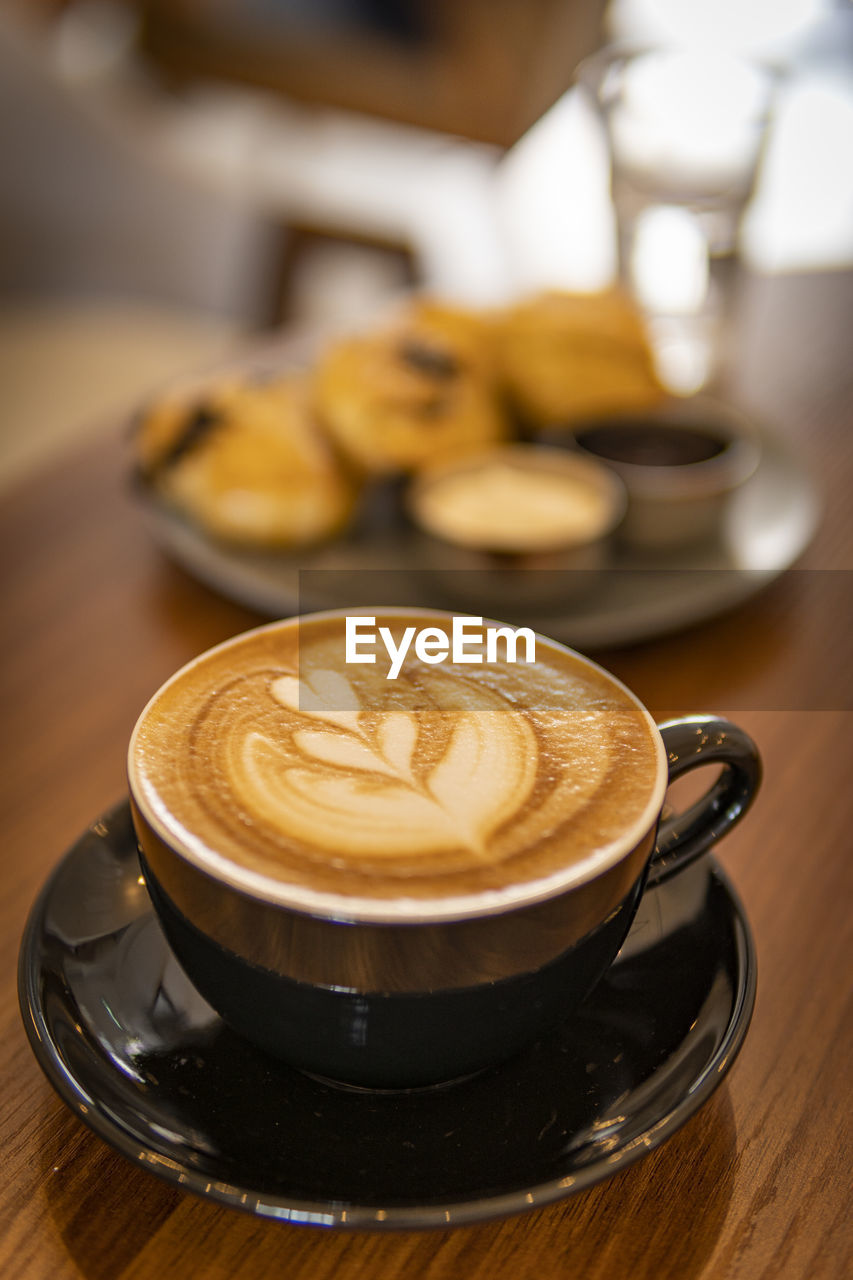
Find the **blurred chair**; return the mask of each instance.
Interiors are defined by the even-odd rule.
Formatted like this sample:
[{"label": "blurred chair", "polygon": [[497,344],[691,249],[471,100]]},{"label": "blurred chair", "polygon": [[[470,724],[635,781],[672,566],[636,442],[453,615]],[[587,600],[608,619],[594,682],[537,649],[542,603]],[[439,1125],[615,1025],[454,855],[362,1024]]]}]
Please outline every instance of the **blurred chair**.
[{"label": "blurred chair", "polygon": [[580,6],[565,0],[434,0],[342,0],[158,3],[145,0],[8,0],[0,6],[0,398],[0,485],[16,479],[60,446],[129,406],[171,375],[218,358],[248,331],[294,320],[323,325],[353,322],[412,284],[475,303],[500,299],[508,289],[502,231],[495,213],[495,171],[503,152],[570,83],[575,62],[595,43],[600,0]]},{"label": "blurred chair", "polygon": [[58,72],[100,124],[134,150],[257,214],[266,225],[268,255],[256,295],[255,318],[263,325],[294,318],[310,290],[300,289],[306,260],[318,260],[321,272],[372,258],[379,279],[398,289],[416,283],[458,297],[486,301],[506,291],[500,230],[494,219],[492,177],[499,157],[570,85],[577,60],[597,44],[603,0],[467,0],[310,0],[128,0],[123,4],[89,0],[41,0],[54,17],[51,36]]}]

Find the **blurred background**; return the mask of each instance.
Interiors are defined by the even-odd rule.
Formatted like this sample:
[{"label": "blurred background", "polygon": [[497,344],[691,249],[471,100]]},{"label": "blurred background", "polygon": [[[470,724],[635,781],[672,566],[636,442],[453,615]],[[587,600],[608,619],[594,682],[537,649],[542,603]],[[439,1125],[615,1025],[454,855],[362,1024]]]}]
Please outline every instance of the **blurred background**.
[{"label": "blurred background", "polygon": [[[577,68],[603,47],[626,42],[708,58],[745,58],[772,77],[772,104],[737,226],[738,251],[750,272],[811,271],[853,264],[853,8],[838,0],[429,0],[2,0],[0,21],[0,484],[11,484],[68,441],[96,428],[174,373],[211,363],[281,326],[337,326],[359,322],[413,284],[461,302],[489,305],[541,286],[593,291],[609,283],[618,269],[607,122]],[[682,310],[696,279],[689,234],[677,222],[649,219],[643,249],[655,267],[651,277]],[[681,120],[691,157],[704,129],[713,142],[710,164],[729,164],[725,120],[735,82],[716,78],[721,113]]]}]

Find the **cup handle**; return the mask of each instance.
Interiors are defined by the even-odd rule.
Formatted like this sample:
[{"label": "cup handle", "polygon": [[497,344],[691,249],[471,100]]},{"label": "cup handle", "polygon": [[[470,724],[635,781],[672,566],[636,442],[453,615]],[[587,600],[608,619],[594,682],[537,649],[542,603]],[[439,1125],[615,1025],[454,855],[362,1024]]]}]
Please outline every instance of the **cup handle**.
[{"label": "cup handle", "polygon": [[725,719],[696,715],[666,722],[658,726],[667,753],[670,783],[683,774],[697,767],[714,764],[724,765],[720,775],[704,796],[682,812],[661,818],[656,846],[649,865],[647,885],[652,886],[662,883],[691,863],[731,829],[743,816],[751,805],[760,785],[762,774],[761,760],[755,743],[743,730]]}]

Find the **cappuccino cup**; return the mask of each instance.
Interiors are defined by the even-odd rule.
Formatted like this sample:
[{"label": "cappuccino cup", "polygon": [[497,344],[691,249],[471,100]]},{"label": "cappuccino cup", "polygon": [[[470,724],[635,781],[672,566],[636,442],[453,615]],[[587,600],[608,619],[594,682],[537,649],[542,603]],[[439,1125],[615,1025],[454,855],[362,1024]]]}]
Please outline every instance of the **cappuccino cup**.
[{"label": "cappuccino cup", "polygon": [[[417,1088],[461,1079],[512,1056],[565,1019],[594,987],[621,948],[645,887],[677,873],[729,830],[747,810],[761,780],[758,751],[742,729],[712,716],[694,716],[657,726],[637,698],[608,672],[564,646],[520,629],[430,610],[379,608],[307,615],[251,630],[201,655],[175,674],[147,703],[131,736],[128,761],[131,806],[144,878],[168,941],[195,986],[232,1029],[299,1069],[345,1085],[375,1089]],[[684,813],[661,820],[666,787],[679,774],[703,764],[723,766],[707,793]]]}]

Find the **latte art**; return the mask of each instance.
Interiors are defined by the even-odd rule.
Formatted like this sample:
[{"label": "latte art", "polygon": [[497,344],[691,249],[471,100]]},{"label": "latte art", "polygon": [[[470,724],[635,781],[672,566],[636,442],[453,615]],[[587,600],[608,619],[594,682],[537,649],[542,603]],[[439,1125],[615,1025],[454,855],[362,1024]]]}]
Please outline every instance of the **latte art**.
[{"label": "latte art", "polygon": [[[401,832],[406,831],[406,858],[456,849],[458,863],[488,861],[496,856],[488,837],[527,802],[536,776],[537,741],[527,720],[502,698],[483,686],[474,686],[464,698],[456,682],[427,673],[421,687],[448,718],[446,743],[440,758],[425,765],[417,761],[421,721],[413,711],[401,709],[378,713],[368,727],[362,710],[300,709],[301,682],[294,676],[280,677],[271,684],[270,695],[300,724],[273,739],[255,731],[234,745],[233,772],[236,790],[245,805],[291,837],[335,853],[341,860],[385,859],[391,865],[401,857]],[[321,670],[316,673],[312,688],[332,688],[349,698],[355,696],[345,676]]]},{"label": "latte art", "polygon": [[[641,816],[653,791],[657,774],[657,749],[644,712],[614,681],[567,651],[537,645],[537,662],[476,667],[446,663],[439,668],[407,659],[397,680],[388,683],[381,667],[348,667],[343,661],[344,615],[320,616],[261,629],[203,656],[161,690],[138,724],[130,756],[139,792],[172,839],[266,877],[316,892],[373,898],[454,896],[547,876],[562,864],[596,855]],[[391,615],[394,631],[432,617]]]}]

